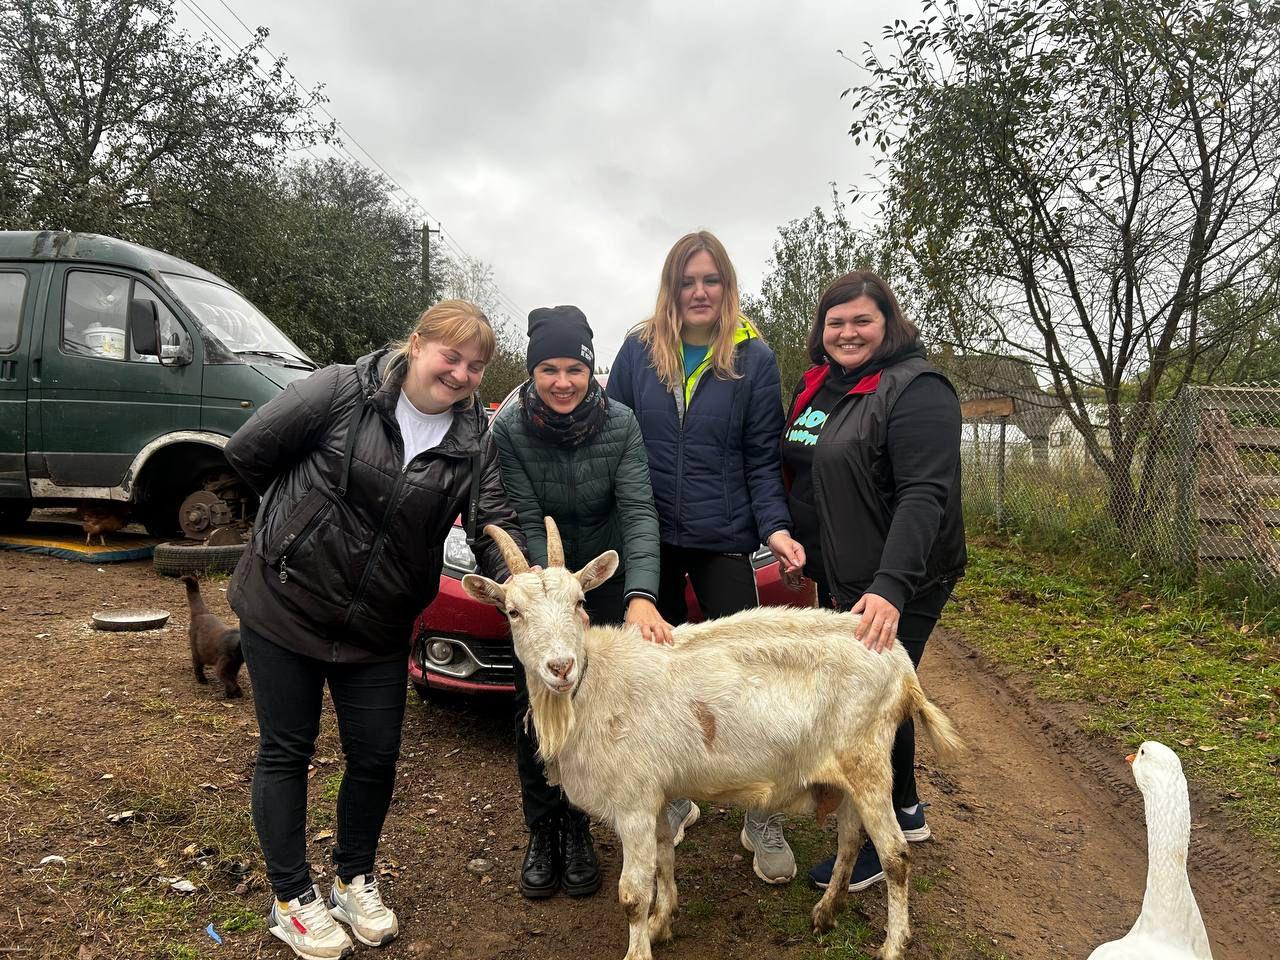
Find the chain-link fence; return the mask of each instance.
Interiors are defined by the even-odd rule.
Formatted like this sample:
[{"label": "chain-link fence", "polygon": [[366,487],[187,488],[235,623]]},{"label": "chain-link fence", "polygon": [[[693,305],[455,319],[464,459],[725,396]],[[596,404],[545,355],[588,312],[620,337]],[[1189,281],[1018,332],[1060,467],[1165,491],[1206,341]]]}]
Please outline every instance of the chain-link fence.
[{"label": "chain-link fence", "polygon": [[1087,406],[1084,416],[1063,411],[1041,419],[1037,435],[1029,436],[1013,425],[1013,418],[987,417],[965,423],[962,444],[965,510],[999,530],[1026,533],[1056,545],[1112,549],[1155,570],[1242,572],[1269,584],[1280,577],[1280,384],[1192,388],[1172,400],[1143,405]]}]

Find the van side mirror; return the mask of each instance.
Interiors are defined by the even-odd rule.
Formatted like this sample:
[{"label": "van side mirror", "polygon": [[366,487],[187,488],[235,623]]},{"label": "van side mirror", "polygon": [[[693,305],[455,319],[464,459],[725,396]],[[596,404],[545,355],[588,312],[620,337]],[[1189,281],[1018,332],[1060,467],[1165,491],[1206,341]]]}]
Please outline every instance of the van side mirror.
[{"label": "van side mirror", "polygon": [[160,357],[159,321],[154,301],[134,299],[130,301],[128,314],[131,341],[134,352],[139,355]]}]

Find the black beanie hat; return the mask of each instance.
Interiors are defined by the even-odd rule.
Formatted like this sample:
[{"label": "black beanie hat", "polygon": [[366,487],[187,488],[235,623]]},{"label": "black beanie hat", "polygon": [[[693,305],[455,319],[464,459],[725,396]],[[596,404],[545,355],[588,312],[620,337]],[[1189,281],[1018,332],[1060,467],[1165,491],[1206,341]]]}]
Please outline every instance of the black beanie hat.
[{"label": "black beanie hat", "polygon": [[590,370],[594,370],[593,334],[586,317],[578,307],[570,305],[538,308],[530,312],[528,322],[527,370],[531,374],[537,364],[547,359],[564,357],[576,359],[584,363]]}]

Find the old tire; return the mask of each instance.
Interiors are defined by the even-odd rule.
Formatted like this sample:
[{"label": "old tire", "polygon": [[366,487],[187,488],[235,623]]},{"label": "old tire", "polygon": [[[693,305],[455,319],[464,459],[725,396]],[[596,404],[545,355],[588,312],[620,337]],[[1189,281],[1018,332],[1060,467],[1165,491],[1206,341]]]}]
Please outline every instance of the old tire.
[{"label": "old tire", "polygon": [[248,545],[238,544],[222,546],[211,546],[191,541],[175,541],[155,546],[153,558],[154,569],[158,574],[174,577],[215,573],[231,573],[235,568]]}]

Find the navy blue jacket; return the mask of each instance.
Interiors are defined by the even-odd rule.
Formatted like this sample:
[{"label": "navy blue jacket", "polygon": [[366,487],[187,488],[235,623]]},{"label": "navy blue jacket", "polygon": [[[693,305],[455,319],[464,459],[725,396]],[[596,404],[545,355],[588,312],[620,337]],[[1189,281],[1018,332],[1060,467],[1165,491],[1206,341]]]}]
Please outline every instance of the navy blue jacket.
[{"label": "navy blue jacket", "polygon": [[735,350],[740,379],[723,381],[710,372],[697,379],[682,420],[675,395],[661,383],[648,351],[635,332],[627,337],[609,372],[607,395],[634,410],[646,447],[662,544],[727,553],[751,553],[774,532],[791,529],[782,474],[779,441],[784,422],[778,365],[772,351],[745,321]]}]

